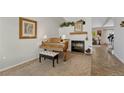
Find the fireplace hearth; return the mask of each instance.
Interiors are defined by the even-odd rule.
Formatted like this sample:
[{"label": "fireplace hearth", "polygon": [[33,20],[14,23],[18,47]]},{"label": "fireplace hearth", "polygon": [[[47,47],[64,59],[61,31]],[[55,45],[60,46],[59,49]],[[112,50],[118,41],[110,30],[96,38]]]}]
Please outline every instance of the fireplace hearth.
[{"label": "fireplace hearth", "polygon": [[84,53],[84,49],[85,51],[84,47],[85,45],[84,41],[82,41],[72,40],[71,43],[71,50],[74,52],[80,52]]}]

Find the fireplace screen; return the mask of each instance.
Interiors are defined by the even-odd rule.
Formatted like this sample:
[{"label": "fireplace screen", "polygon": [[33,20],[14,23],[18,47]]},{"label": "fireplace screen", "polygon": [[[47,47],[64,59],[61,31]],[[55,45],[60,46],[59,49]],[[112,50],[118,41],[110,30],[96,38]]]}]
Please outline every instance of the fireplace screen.
[{"label": "fireplace screen", "polygon": [[84,53],[84,41],[71,41],[71,50],[76,52],[80,52]]}]

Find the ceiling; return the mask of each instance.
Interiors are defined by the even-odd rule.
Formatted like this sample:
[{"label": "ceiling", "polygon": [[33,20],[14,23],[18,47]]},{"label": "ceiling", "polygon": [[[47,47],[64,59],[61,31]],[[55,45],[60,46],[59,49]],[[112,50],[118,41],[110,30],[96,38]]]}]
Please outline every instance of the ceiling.
[{"label": "ceiling", "polygon": [[109,27],[114,26],[114,22],[112,17],[92,17],[92,24],[93,28],[98,27]]}]

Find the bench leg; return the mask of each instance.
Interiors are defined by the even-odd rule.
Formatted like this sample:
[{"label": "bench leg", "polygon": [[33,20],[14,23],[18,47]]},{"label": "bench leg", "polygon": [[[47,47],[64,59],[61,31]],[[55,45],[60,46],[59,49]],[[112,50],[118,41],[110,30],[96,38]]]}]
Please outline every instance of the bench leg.
[{"label": "bench leg", "polygon": [[39,61],[41,64],[41,54],[39,54]]},{"label": "bench leg", "polygon": [[53,60],[53,67],[55,67],[54,61],[54,57]]},{"label": "bench leg", "polygon": [[58,63],[58,54],[57,56],[57,65]]}]

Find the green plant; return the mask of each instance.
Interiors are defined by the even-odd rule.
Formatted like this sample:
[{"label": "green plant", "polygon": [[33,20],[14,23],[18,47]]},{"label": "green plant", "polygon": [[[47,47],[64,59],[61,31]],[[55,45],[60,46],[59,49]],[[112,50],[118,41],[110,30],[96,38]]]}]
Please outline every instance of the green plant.
[{"label": "green plant", "polygon": [[[64,22],[59,26],[61,27],[65,27],[74,26],[76,24],[73,22]],[[80,19],[82,20],[76,21],[82,23],[84,26],[86,24],[84,20]]]},{"label": "green plant", "polygon": [[64,22],[59,26],[61,27],[65,27],[74,26],[74,22]]}]

